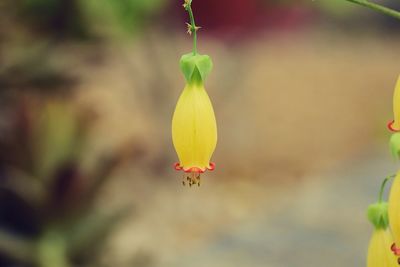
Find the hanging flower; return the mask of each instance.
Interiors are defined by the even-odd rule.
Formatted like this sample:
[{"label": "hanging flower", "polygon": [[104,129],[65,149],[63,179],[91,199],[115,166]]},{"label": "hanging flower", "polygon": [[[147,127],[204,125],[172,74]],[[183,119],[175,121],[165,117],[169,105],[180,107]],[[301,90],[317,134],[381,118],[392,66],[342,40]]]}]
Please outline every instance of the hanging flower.
[{"label": "hanging flower", "polygon": [[206,77],[210,72],[212,68],[212,62],[209,56],[196,54],[191,53],[183,56],[181,60],[181,68],[185,76],[187,83],[177,103],[172,121],[172,135],[173,143],[179,159],[179,162],[175,164],[175,169],[184,171],[186,175],[183,182],[184,186],[187,181],[190,186],[195,184],[200,185],[200,174],[208,170],[214,170],[215,164],[209,161],[215,149],[217,141],[217,130],[216,121],[212,104],[204,87],[204,81]]},{"label": "hanging flower", "polygon": [[367,267],[393,267],[398,266],[397,259],[396,255],[391,252],[391,247],[393,251],[393,237],[388,227],[388,204],[385,202],[379,202],[369,206],[368,211],[368,217],[371,222],[374,226],[374,230],[370,241],[368,249],[367,262]]},{"label": "hanging flower", "polygon": [[394,92],[393,101],[393,107],[394,119],[388,123],[388,128],[392,131],[396,132],[400,131],[400,77],[399,77],[396,84]]}]

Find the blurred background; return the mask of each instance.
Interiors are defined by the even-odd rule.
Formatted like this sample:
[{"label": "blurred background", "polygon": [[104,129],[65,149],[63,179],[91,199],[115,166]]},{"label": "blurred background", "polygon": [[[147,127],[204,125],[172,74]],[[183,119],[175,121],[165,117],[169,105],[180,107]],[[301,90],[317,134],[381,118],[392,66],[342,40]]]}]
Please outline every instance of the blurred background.
[{"label": "blurred background", "polygon": [[[354,266],[364,266],[367,246],[372,227],[365,218],[365,208],[376,200],[381,180],[396,171],[396,165],[389,155],[386,122],[392,119],[391,108],[393,90],[399,71],[400,22],[341,0],[193,0],[193,9],[199,26],[199,51],[213,57],[214,70],[206,84],[216,112],[219,130],[219,142],[213,158],[217,165],[216,171],[204,174],[201,188],[188,188],[181,185],[182,174],[174,171],[172,165],[177,159],[171,143],[170,125],[173,109],[185,82],[179,68],[179,57],[191,50],[191,38],[186,33],[187,15],[182,7],[183,0],[0,0],[0,266],[9,267],[105,267],[109,266],[128,267],[215,267]],[[393,8],[400,7],[398,1],[380,1]]]}]

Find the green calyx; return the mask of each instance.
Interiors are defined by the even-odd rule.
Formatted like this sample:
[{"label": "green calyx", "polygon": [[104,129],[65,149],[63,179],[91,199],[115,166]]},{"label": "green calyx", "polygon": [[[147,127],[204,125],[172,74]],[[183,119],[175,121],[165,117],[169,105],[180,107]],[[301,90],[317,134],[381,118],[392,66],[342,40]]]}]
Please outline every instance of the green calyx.
[{"label": "green calyx", "polygon": [[400,157],[400,133],[395,133],[391,136],[390,141],[390,146],[391,152],[393,156],[395,159],[399,159]]},{"label": "green calyx", "polygon": [[370,222],[374,225],[376,229],[387,229],[388,225],[389,225],[388,212],[388,203],[386,202],[379,202],[369,206],[367,212],[367,216]]},{"label": "green calyx", "polygon": [[213,64],[211,58],[207,55],[203,55],[190,53],[182,56],[180,62],[180,67],[184,75],[187,82],[190,83],[203,83],[213,68]]}]

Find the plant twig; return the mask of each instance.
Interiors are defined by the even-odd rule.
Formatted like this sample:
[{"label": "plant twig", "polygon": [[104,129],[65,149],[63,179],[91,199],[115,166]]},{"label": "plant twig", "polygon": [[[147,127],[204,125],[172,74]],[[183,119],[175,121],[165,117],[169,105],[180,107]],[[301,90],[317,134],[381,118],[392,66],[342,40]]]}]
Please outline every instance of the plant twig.
[{"label": "plant twig", "polygon": [[360,5],[371,9],[387,15],[398,19],[400,20],[400,12],[396,10],[390,8],[374,3],[367,0],[346,0],[346,1]]},{"label": "plant twig", "polygon": [[189,34],[193,34],[193,55],[196,55],[197,53],[197,30],[201,27],[196,26],[194,17],[193,12],[191,7],[192,1],[193,0],[185,0],[184,4],[183,6],[188,13],[189,15],[190,21],[190,25],[188,22],[188,32]]},{"label": "plant twig", "polygon": [[383,201],[383,195],[386,183],[396,176],[397,175],[391,175],[387,177],[382,181],[381,187],[379,192],[379,196],[378,201],[381,202]]}]

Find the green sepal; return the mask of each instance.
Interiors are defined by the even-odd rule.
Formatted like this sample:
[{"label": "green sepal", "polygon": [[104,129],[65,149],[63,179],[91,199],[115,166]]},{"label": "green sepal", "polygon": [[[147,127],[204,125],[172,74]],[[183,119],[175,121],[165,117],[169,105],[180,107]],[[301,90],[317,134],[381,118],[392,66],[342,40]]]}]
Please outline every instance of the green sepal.
[{"label": "green sepal", "polygon": [[400,157],[400,133],[395,133],[391,136],[390,141],[390,149],[393,157],[398,160]]},{"label": "green sepal", "polygon": [[196,68],[200,74],[201,82],[203,82],[203,84],[208,75],[211,71],[213,67],[213,64],[211,58],[207,55],[203,55],[190,53],[182,56],[180,62],[180,67],[184,75],[187,82],[191,84]]},{"label": "green sepal", "polygon": [[388,225],[389,225],[388,212],[388,203],[386,202],[379,202],[369,206],[367,212],[367,216],[370,222],[374,225],[376,229],[387,229]]}]

